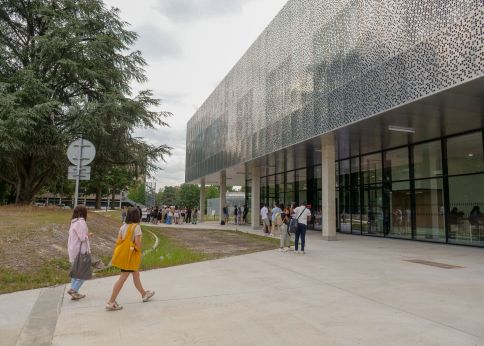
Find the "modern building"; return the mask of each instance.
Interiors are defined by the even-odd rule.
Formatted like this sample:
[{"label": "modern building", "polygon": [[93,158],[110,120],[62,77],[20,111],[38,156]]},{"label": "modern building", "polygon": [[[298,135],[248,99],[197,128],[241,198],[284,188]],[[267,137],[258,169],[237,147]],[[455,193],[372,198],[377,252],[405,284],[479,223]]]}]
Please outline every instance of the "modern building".
[{"label": "modern building", "polygon": [[[250,210],[258,210],[261,203],[310,203],[316,225],[325,239],[335,239],[337,231],[352,234],[478,246],[484,246],[484,2],[480,0],[334,0],[290,0],[190,120],[187,127],[186,181],[201,184],[217,184],[225,191],[226,184],[245,186]],[[258,211],[252,214],[253,227],[259,226]]]},{"label": "modern building", "polygon": [[[234,212],[235,206],[239,207],[243,207],[246,202],[246,197],[244,192],[227,192],[225,199],[226,203],[224,204],[227,206],[230,218],[234,218]],[[207,199],[207,213],[210,221],[210,217],[215,217],[219,218],[221,209],[220,204],[220,198]]]}]

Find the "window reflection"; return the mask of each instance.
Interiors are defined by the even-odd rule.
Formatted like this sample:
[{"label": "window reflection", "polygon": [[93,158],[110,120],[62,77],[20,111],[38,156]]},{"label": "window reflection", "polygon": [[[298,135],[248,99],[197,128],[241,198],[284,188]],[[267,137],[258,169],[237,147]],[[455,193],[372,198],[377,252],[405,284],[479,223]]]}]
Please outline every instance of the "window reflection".
[{"label": "window reflection", "polygon": [[442,179],[428,179],[415,182],[416,217],[416,239],[423,240],[445,242],[445,234],[444,201],[443,184]]}]

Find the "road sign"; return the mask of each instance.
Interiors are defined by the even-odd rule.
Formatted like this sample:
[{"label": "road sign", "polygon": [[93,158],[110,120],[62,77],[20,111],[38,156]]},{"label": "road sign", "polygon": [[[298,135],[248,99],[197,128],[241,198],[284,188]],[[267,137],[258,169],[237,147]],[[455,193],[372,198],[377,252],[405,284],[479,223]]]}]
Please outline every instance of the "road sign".
[{"label": "road sign", "polygon": [[91,167],[89,166],[84,166],[80,168],[80,173],[78,173],[78,167],[76,166],[69,166],[68,171],[68,179],[71,180],[76,180],[79,174],[79,180],[84,180],[82,181],[90,180]]},{"label": "road sign", "polygon": [[[94,145],[89,141],[85,139],[80,138],[69,145],[67,153],[68,158],[70,162],[74,165],[79,165],[79,160],[80,152],[82,156],[81,159],[80,166],[85,166],[90,164],[94,159],[96,155],[96,150]],[[81,148],[81,144],[82,146],[82,151]]]}]

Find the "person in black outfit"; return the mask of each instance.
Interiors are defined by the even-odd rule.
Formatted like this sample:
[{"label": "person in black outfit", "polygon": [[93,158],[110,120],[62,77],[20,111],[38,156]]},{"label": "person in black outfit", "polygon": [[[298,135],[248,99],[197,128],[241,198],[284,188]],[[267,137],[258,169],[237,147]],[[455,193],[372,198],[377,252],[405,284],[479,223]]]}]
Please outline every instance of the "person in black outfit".
[{"label": "person in black outfit", "polygon": [[188,208],[186,214],[186,223],[191,223],[191,220],[192,212],[191,208]]},{"label": "person in black outfit", "polygon": [[245,203],[244,207],[243,216],[243,224],[246,224],[247,222],[247,217],[249,210],[248,211],[248,207]]}]

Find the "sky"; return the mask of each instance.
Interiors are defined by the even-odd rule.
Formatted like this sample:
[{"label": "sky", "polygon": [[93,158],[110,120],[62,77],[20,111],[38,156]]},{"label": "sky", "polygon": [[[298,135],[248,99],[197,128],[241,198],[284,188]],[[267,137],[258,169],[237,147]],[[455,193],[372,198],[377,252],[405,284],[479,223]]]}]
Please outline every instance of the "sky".
[{"label": "sky", "polygon": [[158,189],[166,186],[179,185],[184,182],[185,166],[186,126],[187,122],[282,8],[287,0],[104,0],[107,6],[119,8],[121,19],[131,24],[130,29],[138,33],[139,39],[134,49],[140,50],[147,62],[146,72],[149,82],[142,85],[133,84],[133,91],[151,89],[156,97],[163,101],[160,109],[174,113],[168,120],[171,128],[159,128],[155,130],[139,129],[136,134],[153,144],[166,144],[174,148],[171,156],[166,158],[166,162],[159,162],[161,170],[153,175]]}]

